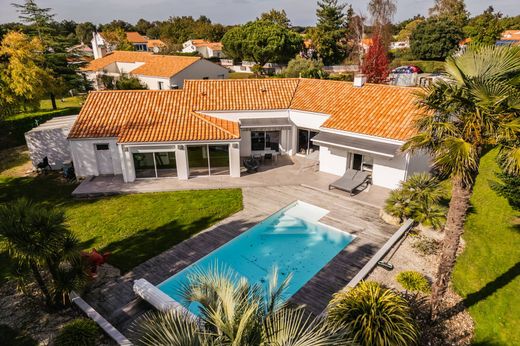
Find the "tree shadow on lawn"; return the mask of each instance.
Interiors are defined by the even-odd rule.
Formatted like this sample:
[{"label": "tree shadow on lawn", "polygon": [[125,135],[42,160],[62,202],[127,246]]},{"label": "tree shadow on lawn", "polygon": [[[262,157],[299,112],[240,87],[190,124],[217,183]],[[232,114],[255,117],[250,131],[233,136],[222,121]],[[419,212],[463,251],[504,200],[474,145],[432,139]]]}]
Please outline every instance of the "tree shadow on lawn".
[{"label": "tree shadow on lawn", "polygon": [[9,178],[0,178],[0,203],[7,202],[24,197],[35,202],[43,202],[48,203],[54,206],[60,206],[68,202],[74,201],[71,196],[72,191],[77,187],[77,183],[67,183],[61,180],[61,175],[57,172],[50,172],[50,173],[33,177]]},{"label": "tree shadow on lawn", "polygon": [[128,271],[138,265],[178,244],[219,221],[212,217],[202,217],[188,224],[181,224],[176,220],[154,229],[143,229],[128,237],[111,243],[101,249],[103,252],[107,251],[111,252],[108,262],[120,269],[123,273]]},{"label": "tree shadow on lawn", "polygon": [[487,298],[492,295],[500,289],[506,286],[511,282],[517,277],[520,276],[520,262],[518,262],[510,268],[505,272],[487,284],[477,291],[469,294],[465,298],[455,305],[446,311],[445,317],[448,318],[452,317],[457,314],[464,309],[470,307]]}]

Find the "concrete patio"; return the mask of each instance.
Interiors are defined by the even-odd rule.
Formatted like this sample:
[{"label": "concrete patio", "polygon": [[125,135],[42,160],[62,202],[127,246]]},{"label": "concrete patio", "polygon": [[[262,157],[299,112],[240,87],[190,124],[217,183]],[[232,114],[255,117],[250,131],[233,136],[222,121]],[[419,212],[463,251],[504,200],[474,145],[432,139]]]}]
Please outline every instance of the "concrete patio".
[{"label": "concrete patio", "polygon": [[[233,188],[303,185],[316,190],[328,191],[328,185],[340,177],[318,171],[316,161],[301,157],[294,157],[282,156],[276,161],[264,163],[256,173],[249,174],[243,169],[241,178],[235,178],[228,176],[215,176],[195,177],[188,180],[180,180],[176,178],[146,179],[139,179],[130,183],[125,183],[121,175],[92,177],[85,179],[71,194],[76,197],[95,197],[119,194],[156,192],[183,190],[193,190]],[[354,199],[376,207],[382,207],[391,190],[371,185],[366,189],[358,192],[353,196],[339,190],[330,190],[330,193]]]}]

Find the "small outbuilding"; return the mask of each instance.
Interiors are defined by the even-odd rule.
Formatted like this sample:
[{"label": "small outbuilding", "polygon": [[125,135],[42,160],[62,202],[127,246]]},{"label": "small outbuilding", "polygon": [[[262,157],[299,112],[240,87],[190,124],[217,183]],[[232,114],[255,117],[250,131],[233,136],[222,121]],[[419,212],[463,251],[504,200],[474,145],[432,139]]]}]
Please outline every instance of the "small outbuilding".
[{"label": "small outbuilding", "polygon": [[76,119],[77,115],[72,115],[68,116],[61,116],[53,118],[25,133],[25,137],[32,163],[35,168],[46,156],[53,171],[63,168],[63,163],[72,160],[69,141],[67,139],[70,130]]}]

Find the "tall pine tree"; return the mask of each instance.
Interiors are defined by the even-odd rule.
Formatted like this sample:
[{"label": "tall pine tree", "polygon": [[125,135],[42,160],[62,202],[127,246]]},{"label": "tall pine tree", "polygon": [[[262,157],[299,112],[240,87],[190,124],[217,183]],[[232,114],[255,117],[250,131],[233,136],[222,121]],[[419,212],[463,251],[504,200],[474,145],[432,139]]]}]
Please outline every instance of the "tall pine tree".
[{"label": "tall pine tree", "polygon": [[318,19],[316,28],[311,35],[312,41],[316,48],[318,55],[323,61],[324,65],[331,65],[339,63],[347,56],[347,47],[345,42],[344,42],[348,26],[346,13],[344,11],[346,5],[338,2],[338,0],[322,0],[318,2],[318,7],[316,13]]}]

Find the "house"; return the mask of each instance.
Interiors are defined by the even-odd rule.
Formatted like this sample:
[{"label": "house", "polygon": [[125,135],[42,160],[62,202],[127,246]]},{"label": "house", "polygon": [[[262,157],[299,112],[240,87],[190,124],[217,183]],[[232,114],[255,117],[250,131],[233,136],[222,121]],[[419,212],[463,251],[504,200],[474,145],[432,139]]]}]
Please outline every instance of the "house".
[{"label": "house", "polygon": [[520,45],[520,30],[505,30],[501,35],[501,36],[500,40],[496,42],[496,45]]},{"label": "house", "polygon": [[[165,43],[158,39],[152,40],[142,35],[137,32],[126,32],[126,37],[129,42],[133,45],[135,51],[139,51],[144,52],[148,51],[158,53],[160,49],[166,46]],[[103,36],[103,33],[98,32],[94,32],[91,44],[95,60],[103,57],[107,54],[116,50],[117,50],[117,46],[108,43]]]},{"label": "house", "polygon": [[218,65],[199,57],[194,57],[163,55],[159,55],[148,52],[122,51],[114,51],[101,58],[93,60],[85,67],[81,69],[88,80],[92,82],[95,89],[98,90],[105,88],[102,82],[102,76],[108,76],[116,79],[125,74],[136,77],[151,90],[158,90],[182,88],[185,79],[225,79],[228,75],[228,70]]},{"label": "house", "polygon": [[183,43],[183,47],[182,52],[185,53],[192,53],[197,52],[203,57],[207,59],[214,58],[223,58],[225,57],[222,51],[223,47],[222,43],[218,42],[210,42],[205,40],[199,39],[189,40]]},{"label": "house", "polygon": [[253,155],[300,155],[319,160],[319,171],[342,176],[347,168],[372,171],[373,184],[388,188],[395,188],[412,173],[429,170],[429,159],[425,155],[400,152],[401,145],[415,133],[413,122],[417,112],[414,93],[416,89],[385,85],[365,84],[359,80],[354,83],[325,80],[303,79],[247,79],[243,80],[187,80],[183,90],[149,91],[109,91],[91,92],[68,136],[76,173],[80,177],[104,175],[122,175],[124,182],[150,178],[173,178],[184,180],[198,176],[222,176],[241,177],[241,159]]}]

